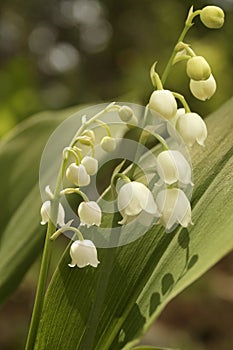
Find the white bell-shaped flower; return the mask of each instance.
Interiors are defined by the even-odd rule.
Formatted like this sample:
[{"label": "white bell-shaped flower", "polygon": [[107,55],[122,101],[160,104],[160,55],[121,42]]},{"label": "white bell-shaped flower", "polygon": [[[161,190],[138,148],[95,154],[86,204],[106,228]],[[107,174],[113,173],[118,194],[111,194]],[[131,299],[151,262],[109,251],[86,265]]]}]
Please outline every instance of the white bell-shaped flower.
[{"label": "white bell-shaped flower", "polygon": [[116,140],[113,138],[109,136],[105,136],[101,141],[101,146],[104,151],[109,152],[113,152],[116,148]]},{"label": "white bell-shaped flower", "polygon": [[189,164],[183,155],[179,151],[173,150],[167,150],[160,153],[157,158],[157,170],[160,177],[166,184],[170,185],[176,183],[177,181],[182,184],[186,185],[188,184],[192,184],[191,175],[191,168]]},{"label": "white bell-shaped flower", "polygon": [[169,134],[172,138],[176,138],[177,136],[177,131],[175,127],[177,121],[180,116],[185,114],[185,109],[183,108],[179,108],[177,111],[177,112],[173,118],[167,122],[167,130]]},{"label": "white bell-shaped flower", "polygon": [[171,121],[174,126],[176,123],[176,122],[180,116],[185,114],[186,112],[185,113],[185,108],[178,108],[177,112]]},{"label": "white bell-shaped flower", "polygon": [[90,240],[77,240],[72,243],[72,244],[70,248],[70,255],[72,260],[70,264],[68,265],[71,267],[75,267],[76,265],[80,268],[86,267],[86,266],[90,265],[94,267],[97,267],[99,263],[97,255],[97,251],[95,246],[93,242]]},{"label": "white bell-shaped flower", "polygon": [[[40,213],[41,213],[41,225],[45,225],[49,221],[50,217],[51,207],[51,201],[45,201],[42,205]],[[62,227],[65,225],[65,212],[63,207],[61,203],[59,203],[57,220],[57,224]]]},{"label": "white bell-shaped flower", "polygon": [[97,173],[98,169],[98,160],[94,158],[89,156],[85,156],[82,160],[81,162],[82,166],[83,164],[86,170],[88,175],[95,175]]},{"label": "white bell-shaped flower", "polygon": [[77,186],[85,186],[89,185],[90,181],[90,176],[89,176],[85,167],[83,164],[78,165],[74,163],[71,163],[67,169],[66,172],[66,176],[68,180]]},{"label": "white bell-shaped flower", "polygon": [[166,229],[168,232],[172,230],[176,227],[176,224],[180,224],[181,226],[186,227],[190,224],[192,224],[191,215],[191,208],[190,203],[188,199],[183,191],[177,188],[171,189],[166,189],[159,192],[156,198],[156,202],[161,213],[160,222]]},{"label": "white bell-shaped flower", "polygon": [[198,99],[204,101],[210,99],[214,94],[216,90],[216,82],[212,74],[211,74],[209,78],[206,80],[202,80],[198,81],[191,79],[189,85],[191,93]]},{"label": "white bell-shaped flower", "polygon": [[187,113],[185,114],[180,116],[177,120],[176,124],[176,128],[186,144],[191,147],[195,142],[203,146],[205,141],[207,137],[207,130],[206,125],[203,119],[196,113]]},{"label": "white bell-shaped flower", "polygon": [[102,214],[101,210],[99,206],[96,202],[92,201],[87,201],[89,202],[83,202],[79,205],[78,210],[78,214],[80,218],[80,221],[81,225],[86,225],[89,227],[92,225],[100,226],[101,222]]},{"label": "white bell-shaped flower", "polygon": [[159,216],[156,203],[155,202],[152,194],[150,190],[143,184],[139,182],[134,181],[124,184],[120,189],[118,195],[118,208],[123,218],[119,223],[122,224],[126,224],[134,219],[138,215],[143,211],[144,211],[157,217]]},{"label": "white bell-shaped flower", "polygon": [[174,117],[177,111],[177,103],[175,98],[170,90],[157,90],[152,93],[152,94],[149,101],[149,108],[150,108],[160,114],[165,118],[170,120]]}]

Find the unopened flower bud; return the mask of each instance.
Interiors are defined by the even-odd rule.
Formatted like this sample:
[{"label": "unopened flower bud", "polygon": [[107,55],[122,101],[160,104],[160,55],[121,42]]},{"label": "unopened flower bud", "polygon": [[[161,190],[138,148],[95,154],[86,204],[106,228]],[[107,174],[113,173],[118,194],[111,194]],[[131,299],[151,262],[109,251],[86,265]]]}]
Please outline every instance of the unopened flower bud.
[{"label": "unopened flower bud", "polygon": [[86,225],[89,227],[92,225],[100,226],[101,222],[102,213],[100,208],[98,204],[97,203],[93,201],[88,201],[90,202],[83,202],[79,205],[78,210],[78,214],[80,218],[81,225]]},{"label": "unopened flower bud", "polygon": [[200,56],[193,56],[195,57],[191,57],[187,62],[186,72],[189,77],[190,78],[197,81],[209,79],[211,73],[211,69],[208,63],[205,59],[204,57]]},{"label": "unopened flower bud", "polygon": [[154,111],[162,115],[165,119],[170,119],[174,117],[177,111],[177,105],[176,100],[171,91],[169,90],[157,90],[152,93],[152,94],[149,101],[149,108],[150,108]]},{"label": "unopened flower bud", "polygon": [[156,202],[161,213],[160,222],[166,229],[168,232],[173,230],[176,226],[178,224],[186,228],[190,224],[192,224],[191,215],[191,208],[190,203],[184,192],[182,190],[175,188],[171,189],[166,189],[159,192],[156,198]]},{"label": "unopened flower bud", "polygon": [[202,118],[196,113],[187,113],[185,114],[180,116],[177,121],[176,126],[176,128],[179,133],[183,139],[185,143],[189,146],[191,146],[196,142],[201,145],[204,146],[204,142],[207,136],[207,130],[206,125]]},{"label": "unopened flower bud", "polygon": [[212,74],[211,74],[209,78],[206,80],[200,81],[196,81],[191,79],[190,82],[189,86],[192,93],[197,99],[204,101],[210,99],[214,94],[216,90],[216,82]]},{"label": "unopened flower bud", "polygon": [[94,144],[95,140],[95,135],[93,131],[94,130],[87,129],[89,130],[85,130],[82,134],[82,136],[87,136]]},{"label": "unopened flower bud", "polygon": [[86,266],[90,265],[94,267],[97,267],[99,263],[97,255],[97,251],[95,246],[93,242],[89,240],[77,240],[72,243],[72,244],[70,248],[70,255],[72,260],[70,264],[68,265],[71,267],[75,267],[76,265],[80,268],[86,267]]},{"label": "unopened flower bud", "polygon": [[90,146],[93,142],[92,138],[88,136],[84,135],[82,137],[81,135],[78,139],[79,142],[84,145]]},{"label": "unopened flower bud", "polygon": [[165,183],[169,185],[173,184],[177,182],[187,185],[188,184],[192,184],[191,177],[191,168],[189,164],[182,154],[178,151],[174,150],[167,150],[160,153],[157,158],[157,170],[160,177]]},{"label": "unopened flower bud", "polygon": [[[51,207],[51,201],[45,201],[42,205],[40,213],[41,213],[41,225],[45,225],[49,221],[50,217]],[[65,212],[63,207],[61,203],[59,203],[57,220],[57,224],[62,227],[63,226],[65,225],[65,221],[64,223],[65,217]]]},{"label": "unopened flower bud", "polygon": [[207,27],[213,29],[217,29],[222,27],[224,23],[224,12],[220,7],[216,6],[207,6],[202,9],[200,14],[200,18],[203,24]]},{"label": "unopened flower bud", "polygon": [[85,167],[83,164],[77,165],[75,163],[71,163],[73,164],[70,164],[66,171],[66,176],[68,180],[77,186],[85,186],[89,185],[90,181],[90,177],[87,172]]},{"label": "unopened flower bud", "polygon": [[128,223],[138,216],[142,211],[144,211],[155,216],[159,216],[158,212],[157,207],[152,194],[150,190],[143,184],[139,182],[134,181],[126,184],[121,187],[118,194],[118,208],[123,218],[119,223],[123,225]]},{"label": "unopened flower bud", "polygon": [[98,163],[97,159],[94,158],[89,156],[85,156],[82,160],[81,162],[82,166],[83,164],[86,170],[88,175],[93,175],[97,173],[98,169]]},{"label": "unopened flower bud", "polygon": [[116,140],[114,138],[107,136],[105,136],[101,141],[101,146],[104,151],[109,152],[113,152],[116,148]]},{"label": "unopened flower bud", "polygon": [[130,107],[126,106],[122,106],[118,111],[119,116],[123,122],[127,122],[126,123],[130,121],[134,114],[132,109]]}]

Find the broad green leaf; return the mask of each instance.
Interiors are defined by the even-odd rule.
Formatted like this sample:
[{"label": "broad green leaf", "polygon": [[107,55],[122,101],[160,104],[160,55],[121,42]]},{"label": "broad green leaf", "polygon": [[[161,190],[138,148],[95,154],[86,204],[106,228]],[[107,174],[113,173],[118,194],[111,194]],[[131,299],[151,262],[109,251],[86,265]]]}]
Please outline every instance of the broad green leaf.
[{"label": "broad green leaf", "polygon": [[37,115],[24,122],[15,128],[13,132],[0,142],[0,158],[1,180],[0,200],[1,204],[0,217],[0,304],[17,286],[26,272],[40,252],[43,244],[45,229],[40,227],[39,223],[40,219],[39,215],[41,203],[38,182],[39,165],[42,152],[47,140],[52,132],[67,116],[71,114],[71,109],[60,113],[48,112]]},{"label": "broad green leaf", "polygon": [[171,299],[198,278],[221,258],[233,248],[233,241],[232,237],[233,229],[232,211],[233,205],[233,118],[232,113],[233,99],[207,119],[209,135],[205,148],[197,147],[193,149],[195,187],[193,197],[193,216],[194,226],[187,229],[177,228],[174,233],[166,234],[163,228],[157,226],[152,228],[142,237],[136,241],[123,247],[107,249],[99,249],[99,259],[101,263],[97,269],[89,267],[82,269],[69,269],[67,265],[70,261],[68,249],[65,253],[56,271],[48,290],[38,331],[35,349],[84,350],[129,350],[134,346]]}]

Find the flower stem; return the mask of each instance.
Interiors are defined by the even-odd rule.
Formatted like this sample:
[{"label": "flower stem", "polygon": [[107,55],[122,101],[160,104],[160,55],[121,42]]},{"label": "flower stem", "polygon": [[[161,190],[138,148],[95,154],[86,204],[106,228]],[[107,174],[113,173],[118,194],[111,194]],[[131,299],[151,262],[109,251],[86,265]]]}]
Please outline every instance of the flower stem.
[{"label": "flower stem", "polygon": [[74,194],[75,193],[81,196],[86,203],[87,201],[88,203],[89,199],[85,193],[83,192],[78,188],[67,188],[63,190],[60,193],[60,195]]},{"label": "flower stem", "polygon": [[67,161],[63,160],[60,168],[56,186],[54,194],[54,197],[51,201],[51,217],[48,223],[42,259],[39,277],[36,294],[34,306],[31,319],[25,350],[33,350],[36,338],[39,323],[43,306],[47,283],[50,263],[52,250],[52,241],[49,239],[56,229],[55,222],[56,224],[57,219],[59,203],[59,194],[63,176],[64,171]]},{"label": "flower stem", "polygon": [[85,128],[92,124],[92,123],[96,122],[99,117],[108,112],[111,111],[120,109],[120,106],[113,103],[111,103],[111,104],[107,106],[102,110],[95,115],[87,121],[84,123],[82,125],[78,130],[73,139],[71,142],[70,147],[74,147],[75,143],[78,141],[78,137],[84,132]]},{"label": "flower stem", "polygon": [[[37,332],[38,327],[41,315],[46,288],[50,262],[51,256],[51,249],[52,241],[50,241],[50,237],[56,228],[52,221],[53,220],[49,220],[48,225],[43,253],[41,266],[40,271],[38,284],[34,306],[31,321],[25,350],[33,350]],[[54,205],[52,206],[51,213],[51,217],[56,215],[57,210],[59,205],[58,201],[53,201]]]},{"label": "flower stem", "polygon": [[[183,41],[186,35],[189,30],[194,24],[192,21],[193,19],[201,13],[201,10],[198,10],[190,14],[190,11],[187,18],[185,22],[185,25],[175,46],[168,62],[163,73],[161,81],[162,81],[162,84],[164,84],[167,78],[170,71],[171,67],[173,63],[174,58],[176,54],[176,48],[179,43]],[[192,10],[192,9],[193,8],[189,9]]]},{"label": "flower stem", "polygon": [[96,123],[97,123],[103,128],[106,130],[108,136],[111,137],[112,136],[111,133],[110,129],[108,125],[102,121],[98,119],[97,118]]},{"label": "flower stem", "polygon": [[149,131],[148,130],[149,135],[151,135],[159,141],[163,148],[163,150],[169,150],[169,148],[164,138],[157,133],[156,133]]},{"label": "flower stem", "polygon": [[[68,158],[67,154],[69,153],[73,155],[75,159],[77,165],[78,164],[79,166],[80,162],[80,154],[78,155],[75,151],[75,150],[69,147],[68,147],[64,149],[63,153],[63,157],[66,159]],[[77,149],[79,148],[75,147],[73,148]]]},{"label": "flower stem", "polygon": [[[46,289],[48,277],[50,263],[52,250],[52,245],[53,241],[50,239],[53,234],[56,230],[55,224],[57,221],[60,194],[63,176],[67,163],[66,157],[62,162],[60,168],[58,176],[54,193],[54,197],[51,201],[51,217],[48,223],[41,265],[38,283],[35,300],[29,331],[26,344],[25,350],[33,350],[35,342],[42,311]],[[81,126],[75,135],[67,149],[70,153],[73,146],[74,147],[78,137],[81,135],[85,128],[94,122],[102,115],[107,112],[115,109],[116,110],[121,107],[112,103],[106,107],[101,111],[95,115]],[[79,238],[83,240],[82,235],[79,235]],[[74,232],[77,234],[79,232]]]},{"label": "flower stem", "polygon": [[176,54],[176,46],[178,43],[183,41],[188,31],[191,27],[193,25],[188,24],[188,26],[186,23],[181,34],[177,42],[177,43],[174,48],[169,60],[166,66],[161,79],[163,85],[164,85],[168,76],[173,63],[173,60]]},{"label": "flower stem", "polygon": [[179,94],[180,93],[173,92],[173,96],[178,99],[179,99],[185,109],[186,114],[187,113],[190,113],[190,109],[188,104],[183,95]]}]

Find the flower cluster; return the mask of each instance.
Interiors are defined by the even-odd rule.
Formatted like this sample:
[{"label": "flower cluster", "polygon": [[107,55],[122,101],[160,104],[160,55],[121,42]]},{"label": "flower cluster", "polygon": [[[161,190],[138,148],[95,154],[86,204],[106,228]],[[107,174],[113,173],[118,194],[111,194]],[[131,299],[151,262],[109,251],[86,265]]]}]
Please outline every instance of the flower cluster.
[{"label": "flower cluster", "polygon": [[[87,127],[88,124],[95,123],[106,130],[108,136],[103,136],[100,142],[102,149],[107,152],[113,152],[116,148],[116,140],[112,137],[110,129],[108,125],[99,119],[100,115],[112,110],[117,110],[119,117],[127,123],[127,125],[137,124],[137,120],[133,113],[132,109],[127,106],[120,106],[113,103],[96,115],[87,123],[85,115],[82,120],[83,124],[80,131],[79,129],[69,147],[66,147],[63,152],[62,174],[64,173],[67,181],[75,187],[67,187],[55,195],[51,191],[47,185],[46,192],[49,197],[42,205],[41,210],[41,224],[44,225],[50,220],[60,227],[51,237],[52,240],[57,238],[60,234],[66,231],[72,231],[76,234],[73,236],[78,238],[71,244],[70,253],[72,261],[69,265],[71,267],[77,266],[82,267],[90,265],[96,268],[98,264],[97,251],[95,246],[92,241],[84,239],[79,229],[71,226],[73,219],[65,224],[65,210],[59,200],[57,219],[52,218],[52,204],[57,196],[60,201],[60,196],[76,193],[83,199],[77,209],[77,214],[80,220],[80,226],[100,226],[102,219],[102,212],[98,203],[89,199],[86,195],[80,188],[90,185],[91,177],[97,173],[98,169],[98,160],[94,157],[95,149],[95,143],[96,139],[94,131]],[[74,158],[74,162],[70,162],[70,157]],[[86,151],[87,147],[90,151]]]},{"label": "flower cluster", "polygon": [[210,99],[214,94],[216,90],[216,82],[211,70],[210,66],[204,57],[196,55],[194,51],[192,50],[190,46],[184,43],[180,43],[177,48],[177,54],[179,58],[181,52],[185,54],[187,61],[186,68],[186,72],[190,80],[189,86],[190,90],[194,97],[200,100],[204,101]]},{"label": "flower cluster", "polygon": [[185,227],[192,223],[191,216],[191,207],[189,201],[184,192],[181,188],[185,185],[192,185],[191,173],[191,169],[189,164],[183,155],[179,151],[173,150],[164,150],[157,156],[157,172],[166,187],[158,192],[155,198],[151,191],[143,184],[139,182],[130,180],[120,188],[117,199],[119,212],[121,213],[122,219],[119,223],[122,225],[126,225],[135,219],[141,212],[145,212],[151,215],[155,218],[159,218],[159,222],[166,228],[167,232],[171,231],[178,224]]},{"label": "flower cluster", "polygon": [[[138,119],[131,107],[124,105],[118,105],[113,102],[88,120],[83,116],[81,125],[70,145],[64,149],[60,172],[63,176],[59,175],[54,193],[47,187],[46,192],[49,198],[43,203],[41,209],[42,225],[49,222],[59,227],[49,238],[53,240],[66,231],[74,232],[74,241],[70,246],[71,267],[77,266],[81,268],[90,265],[96,268],[99,263],[97,255],[97,250],[93,242],[84,238],[81,232],[82,227],[100,226],[102,221],[102,210],[97,202],[89,199],[81,188],[89,185],[92,177],[98,173],[98,161],[95,156],[96,134],[89,126],[95,124],[104,129],[105,133],[98,142],[104,152],[114,152],[117,148],[117,143],[108,124],[101,119],[102,115],[111,111],[116,111],[122,123],[129,128],[138,126]],[[192,223],[190,202],[185,193],[185,186],[193,186],[191,168],[189,163],[181,152],[168,147],[167,143],[160,135],[153,133],[162,146],[162,150],[157,155],[154,171],[159,179],[156,185],[152,188],[139,181],[134,171],[136,161],[122,174],[117,167],[113,173],[111,183],[112,191],[116,196],[118,210],[122,217],[118,224],[124,226],[129,224],[145,213],[164,226],[167,232],[171,231],[179,224],[184,228]],[[148,111],[155,112],[167,120],[168,129],[172,125],[180,135],[186,145],[190,147],[196,143],[203,146],[207,136],[206,124],[199,114],[192,112],[185,98],[180,94],[164,88],[165,83],[170,67],[180,61],[186,60],[186,73],[190,80],[189,85],[192,94],[198,99],[204,101],[212,97],[216,89],[216,83],[210,66],[204,57],[196,54],[189,44],[179,41],[175,47],[170,59],[161,78],[155,69],[156,63],[151,67],[151,81],[155,89],[151,95],[143,119],[143,128],[149,126]],[[224,12],[216,6],[206,6],[201,10],[193,11],[193,6],[190,10],[181,36],[184,41],[185,34],[193,25],[193,19],[199,15],[201,21],[207,28],[220,28],[224,22]],[[71,226],[73,219],[65,224],[65,211],[61,203],[62,196],[76,193],[82,199],[76,211],[80,221],[80,228]],[[63,178],[66,182],[72,185],[61,190]],[[142,134],[139,139],[139,143],[145,143]],[[124,181],[117,188],[119,178]],[[131,174],[129,179],[127,175],[127,170]]]},{"label": "flower cluster", "polygon": [[176,100],[174,95],[180,95],[167,90],[155,90],[152,94],[150,98],[149,105],[150,109],[158,113],[162,116],[167,119],[173,124],[185,143],[189,146],[193,146],[195,142],[203,146],[205,141],[207,137],[207,129],[205,123],[199,114],[192,112],[187,108],[187,112],[184,108],[178,108]]},{"label": "flower cluster", "polygon": [[[81,187],[89,185],[91,177],[97,173],[98,169],[98,160],[89,155],[83,155],[82,150],[82,145],[89,146],[92,150],[93,148],[95,140],[95,135],[92,130],[86,129],[80,136],[78,135],[73,141],[71,147],[64,148],[63,157],[64,157],[63,166],[70,159],[68,158],[72,155],[76,161],[69,164],[65,171],[66,178],[71,184],[77,186],[70,188],[70,187],[63,190],[59,193],[59,197],[67,194],[76,193],[81,196],[83,200],[78,207],[77,213],[80,220],[80,225],[85,225],[89,227],[92,225],[100,226],[102,214],[100,207],[96,202],[90,201],[84,193],[79,189]],[[93,243],[87,240],[84,240],[81,233],[78,229],[71,227],[72,220],[67,224],[65,224],[65,211],[61,203],[59,203],[58,210],[58,214],[56,222],[60,227],[51,238],[56,237],[63,232],[70,230],[75,232],[79,239],[74,241],[71,247],[70,253],[71,251],[72,263],[68,266],[72,267],[76,265],[82,267],[89,265],[96,266],[98,265],[97,252]],[[44,224],[48,222],[51,218],[51,204],[55,195],[47,191],[47,193],[50,197],[50,201],[45,201],[42,206],[41,211],[42,220],[41,223]],[[78,142],[79,147],[75,147]]]},{"label": "flower cluster", "polygon": [[[203,146],[207,135],[207,129],[205,123],[199,114],[190,111],[190,108],[182,95],[175,93],[163,88],[163,85],[158,74],[154,71],[155,63],[151,70],[151,77],[153,85],[157,88],[152,94],[149,101],[149,106],[151,110],[157,112],[172,123],[183,139],[188,146],[192,146],[196,142]],[[170,64],[173,65],[180,61],[187,60],[186,72],[190,80],[189,86],[192,94],[198,99],[204,101],[210,99],[214,94],[216,90],[216,82],[210,66],[204,57],[197,55],[196,54],[189,44],[179,41],[176,46]],[[193,20],[196,16],[200,16],[202,23],[209,28],[213,28],[216,29],[222,27],[224,20],[224,13],[221,8],[214,6],[206,6],[201,10],[193,11],[193,7],[191,7],[186,23],[185,30],[193,25]],[[178,110],[176,99],[179,99],[184,108],[179,108]]]},{"label": "flower cluster", "polygon": [[156,201],[159,210],[161,214],[159,222],[163,225],[169,233],[175,226],[178,222],[181,226],[186,227],[192,223],[191,216],[191,206],[187,197],[182,189],[186,185],[193,185],[191,175],[191,168],[185,157],[178,151],[174,150],[165,150],[160,153],[157,158],[157,170],[161,180],[165,183],[166,187],[157,194]]}]

